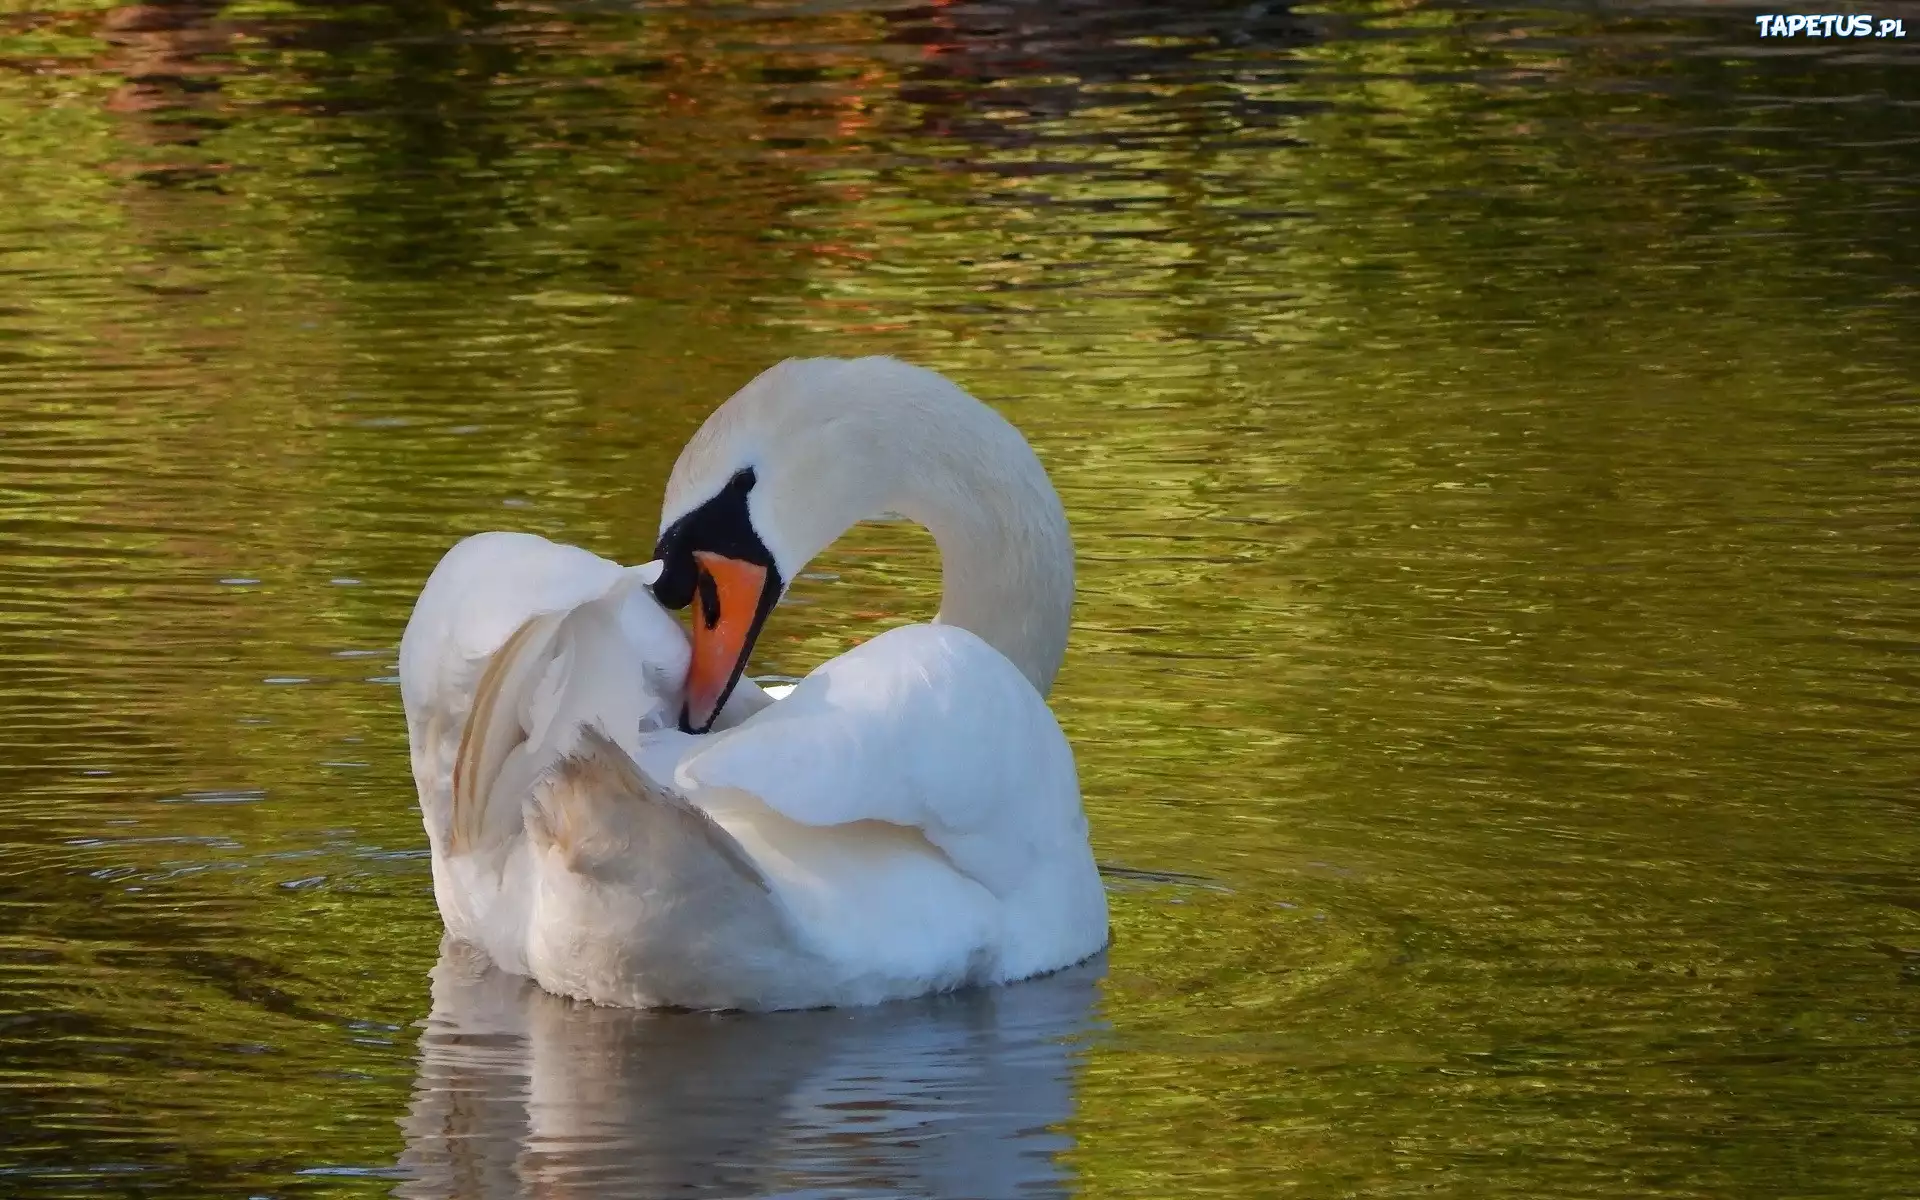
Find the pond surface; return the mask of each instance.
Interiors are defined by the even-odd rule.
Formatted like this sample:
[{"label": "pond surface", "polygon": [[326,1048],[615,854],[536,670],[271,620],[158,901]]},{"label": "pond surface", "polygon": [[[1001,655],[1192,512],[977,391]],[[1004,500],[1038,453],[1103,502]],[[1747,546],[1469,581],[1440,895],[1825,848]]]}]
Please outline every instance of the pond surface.
[{"label": "pond surface", "polygon": [[[1751,9],[1572,5],[1518,12],[1430,3],[778,3],[160,3],[0,2],[0,1193],[10,1196],[1323,1196],[1894,1197],[1920,1194],[1920,7],[1907,40],[1758,38]],[[1106,960],[1041,984],[865,1011],[758,1019],[590,1010],[440,955],[393,663],[410,602],[440,552],[471,530],[525,528],[634,562],[650,550],[666,468],[707,411],[759,369],[787,355],[892,352],[947,372],[1026,429],[1066,499],[1081,558],[1074,644],[1052,701],[1076,747],[1117,934]],[[932,544],[912,527],[874,525],[822,558],[768,627],[753,671],[789,677],[937,603]]]}]

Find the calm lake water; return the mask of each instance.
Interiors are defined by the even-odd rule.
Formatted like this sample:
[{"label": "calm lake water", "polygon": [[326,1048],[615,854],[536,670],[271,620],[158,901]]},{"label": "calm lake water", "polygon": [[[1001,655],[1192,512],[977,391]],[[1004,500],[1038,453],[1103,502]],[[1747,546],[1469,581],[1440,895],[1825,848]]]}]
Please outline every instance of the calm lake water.
[{"label": "calm lake water", "polygon": [[[1429,3],[864,2],[612,4],[0,1],[0,1193],[9,1196],[1043,1196],[1920,1197],[1920,6],[1906,40],[1760,40],[1749,8],[1570,4],[1522,12]],[[666,468],[707,411],[762,367],[791,354],[892,352],[947,372],[1025,428],[1066,498],[1082,565],[1073,647],[1052,702],[1076,745],[1117,936],[1104,962],[1034,985],[867,1011],[748,1018],[583,1009],[440,952],[393,660],[413,595],[449,543],[480,528],[529,529],[634,562],[650,550]],[[916,528],[874,525],[826,556],[770,623],[754,673],[790,676],[937,603],[933,547]]]}]

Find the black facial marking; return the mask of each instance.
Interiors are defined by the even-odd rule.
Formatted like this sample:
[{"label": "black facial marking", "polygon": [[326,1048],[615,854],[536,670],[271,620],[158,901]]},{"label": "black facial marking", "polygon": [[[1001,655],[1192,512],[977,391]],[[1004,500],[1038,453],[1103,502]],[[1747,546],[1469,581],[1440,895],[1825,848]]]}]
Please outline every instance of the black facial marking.
[{"label": "black facial marking", "polygon": [[[656,544],[654,556],[662,562],[662,573],[651,589],[664,606],[676,609],[687,607],[699,594],[702,620],[709,631],[721,623],[719,590],[711,574],[693,557],[702,550],[765,568],[766,575],[732,673],[717,701],[722,708],[739,680],[764,623],[783,592],[783,582],[771,554],[751,524],[747,499],[757,479],[751,467],[738,471],[718,494],[671,524]],[[683,702],[679,720],[681,730],[692,734],[691,714]]]},{"label": "black facial marking", "polygon": [[[767,567],[771,575],[777,576],[771,555],[751,525],[746,498],[757,480],[751,466],[736,473],[717,495],[672,523],[659,539],[652,555],[662,562],[662,574],[652,587],[657,600],[671,609],[682,609],[691,603],[702,576],[692,555],[699,549]],[[708,616],[717,620],[718,605],[709,593]]]},{"label": "black facial marking", "polygon": [[705,626],[709,629],[716,627],[720,618],[720,602],[717,586],[711,574],[705,570],[697,569],[696,582]]}]

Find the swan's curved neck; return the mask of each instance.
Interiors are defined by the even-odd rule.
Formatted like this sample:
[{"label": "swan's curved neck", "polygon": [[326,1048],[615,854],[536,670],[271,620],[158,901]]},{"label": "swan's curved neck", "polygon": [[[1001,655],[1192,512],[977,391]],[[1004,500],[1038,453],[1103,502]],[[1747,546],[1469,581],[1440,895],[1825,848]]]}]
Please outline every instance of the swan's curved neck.
[{"label": "swan's curved neck", "polygon": [[943,598],[936,621],[969,630],[1007,656],[1043,696],[1048,693],[1065,654],[1074,593],[1072,541],[1061,503],[1042,466],[1015,429],[982,405],[977,407],[978,420],[961,420],[923,433],[920,453],[904,464],[895,495],[883,506],[922,525],[933,535],[942,560]]},{"label": "swan's curved neck", "polygon": [[687,444],[668,481],[661,537],[700,506],[744,498],[747,521],[785,583],[856,522],[895,512],[925,526],[934,536],[943,560],[944,598],[937,620],[975,633],[1011,660],[1044,696],[1064,657],[1074,590],[1073,551],[1063,508],[1047,474],[1022,435],[1000,415],[937,373],[883,357],[854,359],[787,360],[756,377],[718,409]]},{"label": "swan's curved neck", "polygon": [[794,394],[821,397],[811,428],[790,442],[781,460],[792,469],[781,484],[809,494],[787,513],[810,512],[819,525],[800,535],[801,544],[822,549],[856,521],[895,512],[928,528],[937,543],[943,566],[943,601],[936,621],[972,631],[1011,660],[1043,696],[1047,694],[1064,657],[1074,593],[1073,550],[1065,513],[1045,470],[1020,432],[1001,415],[937,373],[881,358],[840,363]]}]

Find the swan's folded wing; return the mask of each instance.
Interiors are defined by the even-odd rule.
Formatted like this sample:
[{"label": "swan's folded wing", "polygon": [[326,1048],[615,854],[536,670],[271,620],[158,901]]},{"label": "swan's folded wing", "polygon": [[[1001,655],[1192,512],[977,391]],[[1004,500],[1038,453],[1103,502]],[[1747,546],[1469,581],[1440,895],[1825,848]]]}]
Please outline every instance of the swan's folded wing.
[{"label": "swan's folded wing", "polygon": [[468,700],[483,665],[530,617],[564,611],[605,594],[626,572],[620,565],[579,548],[556,543],[532,534],[493,532],[469,536],[447,552],[434,569],[417,600],[400,646],[401,693],[410,717],[440,705]]},{"label": "swan's folded wing", "polygon": [[[598,720],[630,741],[649,714],[671,721],[688,652],[684,632],[644,589],[640,574],[587,552],[526,534],[492,533],[472,536],[448,552],[427,582],[401,641],[400,670],[416,778],[429,827],[449,850],[487,843],[518,830],[520,794],[541,768],[569,747],[573,725]],[[489,798],[500,789],[510,793],[499,805]]]},{"label": "swan's folded wing", "polygon": [[954,626],[918,625],[894,629],[823,665],[782,700],[682,758],[675,779],[683,789],[732,788],[750,793],[790,820],[816,827],[874,820],[917,829],[963,872],[1001,896],[1025,878],[1035,857],[1064,841],[1084,844],[1085,831],[1071,749],[1041,696],[1008,660],[976,636]]}]

